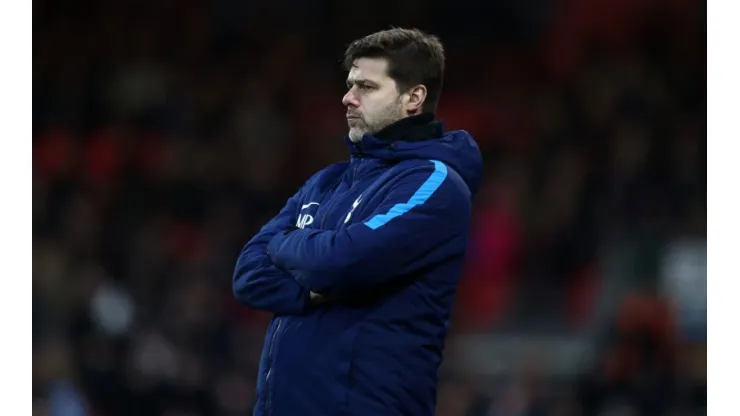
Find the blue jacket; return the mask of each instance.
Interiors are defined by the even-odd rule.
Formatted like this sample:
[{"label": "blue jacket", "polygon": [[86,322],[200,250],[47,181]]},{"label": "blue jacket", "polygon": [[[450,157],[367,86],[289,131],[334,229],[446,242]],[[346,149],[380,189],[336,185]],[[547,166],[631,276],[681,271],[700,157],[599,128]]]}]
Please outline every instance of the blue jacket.
[{"label": "blue jacket", "polygon": [[[299,416],[304,415],[397,415],[432,416],[435,412],[438,369],[442,361],[444,344],[467,243],[472,199],[482,177],[482,157],[474,140],[466,131],[443,132],[442,125],[427,114],[403,119],[374,136],[366,135],[358,145],[346,140],[351,153],[350,161],[330,165],[309,179],[279,213],[242,249],[233,276],[233,293],[242,304],[275,313],[266,336],[259,370],[255,415]],[[310,301],[309,290],[327,296],[331,301],[315,305]]]}]

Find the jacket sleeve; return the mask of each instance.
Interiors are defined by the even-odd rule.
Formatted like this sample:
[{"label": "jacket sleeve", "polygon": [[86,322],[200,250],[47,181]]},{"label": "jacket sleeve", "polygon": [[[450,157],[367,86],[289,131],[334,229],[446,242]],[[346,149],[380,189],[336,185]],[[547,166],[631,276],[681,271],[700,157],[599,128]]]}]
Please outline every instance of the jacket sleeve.
[{"label": "jacket sleeve", "polygon": [[269,242],[275,235],[294,226],[293,222],[298,211],[298,198],[300,192],[290,198],[284,208],[271,220],[248,242],[239,255],[233,275],[232,286],[234,295],[241,304],[280,315],[294,315],[303,313],[309,308],[310,300],[309,291],[300,285],[290,273],[276,266],[267,254],[266,249]]},{"label": "jacket sleeve", "polygon": [[470,216],[470,193],[459,177],[451,178],[445,165],[437,160],[426,165],[412,168],[402,174],[382,201],[367,218],[338,230],[290,230],[277,234],[269,244],[268,251],[276,264],[291,272],[303,286],[321,294],[346,295],[387,283],[395,277],[406,275],[455,254],[465,242]]}]

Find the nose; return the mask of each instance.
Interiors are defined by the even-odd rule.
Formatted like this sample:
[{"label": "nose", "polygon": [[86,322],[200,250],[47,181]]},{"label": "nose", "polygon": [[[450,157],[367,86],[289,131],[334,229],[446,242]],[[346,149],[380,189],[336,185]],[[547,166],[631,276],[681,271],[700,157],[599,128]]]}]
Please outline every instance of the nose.
[{"label": "nose", "polygon": [[346,107],[351,108],[355,108],[359,107],[359,103],[356,96],[354,92],[354,88],[352,88],[346,93],[342,99],[342,104]]}]

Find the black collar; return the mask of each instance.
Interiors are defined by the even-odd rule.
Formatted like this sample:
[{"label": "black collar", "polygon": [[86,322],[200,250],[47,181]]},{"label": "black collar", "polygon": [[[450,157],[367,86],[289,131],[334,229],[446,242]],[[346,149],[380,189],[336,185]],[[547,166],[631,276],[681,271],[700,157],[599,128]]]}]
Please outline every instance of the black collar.
[{"label": "black collar", "polygon": [[406,117],[387,126],[374,135],[377,138],[384,141],[418,141],[438,138],[443,136],[444,132],[441,122],[436,121],[433,113],[422,113],[422,114]]}]

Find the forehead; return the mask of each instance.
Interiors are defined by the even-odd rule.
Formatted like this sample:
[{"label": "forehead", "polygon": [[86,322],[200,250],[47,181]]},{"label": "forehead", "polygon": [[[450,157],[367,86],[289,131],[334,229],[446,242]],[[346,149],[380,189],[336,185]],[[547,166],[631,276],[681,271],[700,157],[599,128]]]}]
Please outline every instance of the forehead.
[{"label": "forehead", "polygon": [[348,81],[363,80],[370,80],[380,83],[390,79],[387,74],[387,68],[388,64],[386,58],[358,58],[354,63],[349,72],[347,79]]}]

